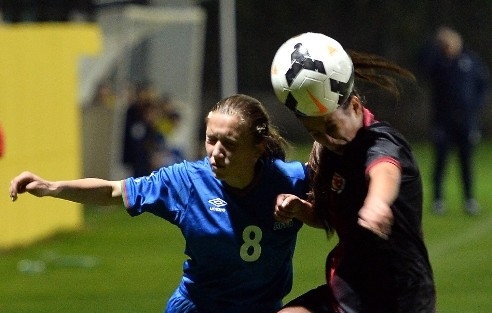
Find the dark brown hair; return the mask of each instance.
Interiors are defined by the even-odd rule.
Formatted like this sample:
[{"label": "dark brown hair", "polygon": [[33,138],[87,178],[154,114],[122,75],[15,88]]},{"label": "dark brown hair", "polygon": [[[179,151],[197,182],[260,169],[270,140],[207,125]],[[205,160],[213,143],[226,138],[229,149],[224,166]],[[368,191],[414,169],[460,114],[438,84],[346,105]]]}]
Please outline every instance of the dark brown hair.
[{"label": "dark brown hair", "polygon": [[[399,83],[402,79],[405,80],[415,82],[416,78],[412,72],[404,68],[385,58],[378,55],[360,52],[353,50],[346,50],[353,63],[354,69],[355,81],[364,82],[375,85],[391,94],[398,99],[400,96],[400,87]],[[341,105],[345,107],[350,103],[351,96],[356,95],[360,97],[356,84],[354,82],[354,88],[349,98]],[[365,99],[359,99],[362,101]]]}]

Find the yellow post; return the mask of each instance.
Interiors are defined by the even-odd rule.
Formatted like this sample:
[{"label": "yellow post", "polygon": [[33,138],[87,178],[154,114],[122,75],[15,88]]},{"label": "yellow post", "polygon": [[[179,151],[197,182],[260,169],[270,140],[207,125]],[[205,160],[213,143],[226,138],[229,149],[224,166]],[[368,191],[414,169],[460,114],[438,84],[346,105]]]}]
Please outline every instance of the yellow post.
[{"label": "yellow post", "polygon": [[77,102],[79,59],[85,54],[94,54],[100,51],[102,42],[99,28],[95,25],[85,24],[53,23],[55,24],[24,24],[0,26],[0,40],[3,44],[0,50],[0,123],[3,127],[5,135],[5,155],[0,160],[0,249],[24,245],[51,235],[56,232],[79,229],[83,224],[83,209],[81,205],[62,200],[47,198],[39,199],[29,195],[21,195],[16,203],[11,203],[8,192],[9,180],[21,171],[30,170],[50,180],[79,178],[82,172],[81,127],[81,110]]}]

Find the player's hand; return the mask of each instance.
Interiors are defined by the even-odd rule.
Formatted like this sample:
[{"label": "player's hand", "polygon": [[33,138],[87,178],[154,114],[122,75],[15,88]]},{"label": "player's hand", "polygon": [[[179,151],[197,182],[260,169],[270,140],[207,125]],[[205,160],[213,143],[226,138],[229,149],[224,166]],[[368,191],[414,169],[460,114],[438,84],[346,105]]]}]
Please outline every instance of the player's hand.
[{"label": "player's hand", "polygon": [[277,198],[274,213],[274,217],[278,222],[286,223],[292,220],[292,218],[295,218],[300,211],[303,210],[303,204],[301,199],[294,195],[288,194],[281,194],[277,196]]},{"label": "player's hand", "polygon": [[393,213],[389,205],[381,201],[371,201],[364,204],[364,206],[360,209],[359,213],[358,224],[374,233],[380,237],[387,240],[391,232],[391,228],[393,224]]},{"label": "player's hand", "polygon": [[47,196],[50,190],[50,182],[45,180],[38,176],[30,172],[25,171],[11,180],[10,185],[9,194],[12,201],[16,201],[19,193],[20,194],[27,192],[38,197]]}]

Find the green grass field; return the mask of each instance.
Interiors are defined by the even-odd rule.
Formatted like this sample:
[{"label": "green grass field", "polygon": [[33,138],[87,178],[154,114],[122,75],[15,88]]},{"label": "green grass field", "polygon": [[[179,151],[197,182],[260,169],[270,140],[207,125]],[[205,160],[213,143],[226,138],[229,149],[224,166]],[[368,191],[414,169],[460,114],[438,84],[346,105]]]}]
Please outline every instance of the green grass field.
[{"label": "green grass field", "polygon": [[[120,208],[87,208],[86,213],[86,224],[82,232],[63,234],[26,248],[0,252],[0,312],[10,313],[93,312],[117,313],[138,312],[162,312],[168,297],[179,282],[182,267],[184,245],[179,231],[170,224],[149,214],[132,219]],[[492,171],[492,142],[485,142],[480,145],[476,158],[477,186],[477,197],[484,209],[479,217],[467,217],[462,210],[460,182],[455,157],[450,161],[446,189],[449,201],[449,211],[446,216],[436,217],[428,213],[430,186],[431,155],[429,147],[423,143],[414,145],[424,178],[426,210],[424,214],[424,229],[437,284],[439,313],[492,312],[492,213],[492,199],[490,175]],[[322,231],[304,227],[301,231],[295,258],[295,276],[293,290],[286,300],[324,282],[324,262],[327,251],[334,245],[335,240],[328,241]],[[304,158],[308,150],[299,148],[293,158]],[[44,263],[45,267],[29,269],[27,260],[36,261],[34,265]],[[45,211],[50,208],[38,208]]]}]

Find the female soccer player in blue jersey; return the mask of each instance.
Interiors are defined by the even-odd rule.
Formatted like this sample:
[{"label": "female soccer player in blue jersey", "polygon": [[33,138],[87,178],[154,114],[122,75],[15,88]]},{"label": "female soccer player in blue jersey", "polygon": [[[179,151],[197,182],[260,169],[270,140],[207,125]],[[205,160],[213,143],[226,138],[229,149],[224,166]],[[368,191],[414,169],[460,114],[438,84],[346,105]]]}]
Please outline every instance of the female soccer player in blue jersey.
[{"label": "female soccer player in blue jersey", "polygon": [[[305,127],[315,140],[311,153],[309,165],[312,170],[312,186],[310,202],[300,200],[293,196],[287,197],[281,206],[276,207],[276,216],[281,221],[287,221],[306,210],[310,211],[313,206],[319,217],[318,225],[324,227],[330,235],[335,231],[339,240],[337,245],[328,255],[326,265],[326,284],[310,291],[288,303],[281,313],[398,313],[435,313],[435,290],[432,271],[422,233],[422,185],[420,173],[410,146],[400,133],[386,123],[378,122],[363,103],[363,99],[355,89],[350,89],[346,101],[340,101],[338,108],[318,117],[296,114]],[[348,73],[397,93],[396,77],[377,70],[388,71],[400,76],[413,78],[411,73],[382,58],[358,53],[351,53],[351,59],[346,53],[347,63],[353,64]]]},{"label": "female soccer player in blue jersey", "polygon": [[273,214],[277,199],[277,195],[284,193],[306,198],[308,189],[306,167],[299,162],[285,163],[285,142],[271,124],[266,111],[259,101],[246,95],[233,95],[216,104],[206,117],[206,158],[195,162],[184,162],[160,169],[148,176],[115,181],[90,178],[67,181],[49,181],[29,172],[22,173],[13,179],[10,186],[10,195],[14,201],[20,193],[27,192],[37,196],[48,196],[77,202],[104,205],[123,203],[132,217],[147,211],[179,227],[186,241],[185,253],[190,257],[185,261],[181,282],[169,301],[165,312],[172,313],[239,313],[243,312],[272,313],[281,308],[283,297],[292,289],[292,260],[297,234],[302,222],[295,219],[283,223],[275,220]]}]

